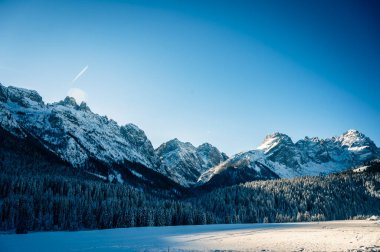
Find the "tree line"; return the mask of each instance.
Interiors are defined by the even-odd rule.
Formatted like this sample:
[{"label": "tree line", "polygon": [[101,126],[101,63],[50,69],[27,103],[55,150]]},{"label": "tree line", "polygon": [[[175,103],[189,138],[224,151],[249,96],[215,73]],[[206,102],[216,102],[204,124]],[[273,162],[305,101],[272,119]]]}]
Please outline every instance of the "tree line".
[{"label": "tree line", "polygon": [[214,220],[220,223],[245,223],[268,222],[287,222],[310,221],[337,220],[350,219],[360,215],[380,215],[380,173],[346,173],[317,177],[301,177],[289,179],[285,179],[250,182],[240,185],[215,190],[200,197],[195,197],[190,200],[192,204],[205,211],[211,211],[215,216]]},{"label": "tree line", "polygon": [[125,227],[204,224],[204,212],[194,208],[190,203],[178,200],[159,198],[127,185],[94,181],[85,181],[73,178],[57,176],[42,176],[31,177],[21,176],[17,177],[7,175],[0,177],[0,229],[5,230],[15,230],[19,233],[24,233],[33,230],[65,230],[98,229]]},{"label": "tree line", "polygon": [[125,184],[109,183],[93,180],[85,180],[69,176],[49,175],[20,175],[4,174],[0,176],[0,230],[14,230],[18,233],[33,231],[97,229],[128,227],[207,224],[220,223],[249,223],[311,221],[349,219],[359,215],[380,215],[380,173],[348,173],[330,175],[321,177],[303,177],[297,178],[250,182],[230,187],[217,189],[213,191],[185,198],[179,198],[159,197],[143,190]]}]

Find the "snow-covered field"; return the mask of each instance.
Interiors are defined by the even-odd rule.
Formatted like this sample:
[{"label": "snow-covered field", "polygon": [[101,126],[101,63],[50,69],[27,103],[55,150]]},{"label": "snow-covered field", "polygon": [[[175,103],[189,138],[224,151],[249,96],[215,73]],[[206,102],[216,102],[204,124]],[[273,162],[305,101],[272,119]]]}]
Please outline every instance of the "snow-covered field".
[{"label": "snow-covered field", "polygon": [[61,232],[37,232],[24,235],[6,234],[0,235],[0,251],[4,252],[11,251],[114,251],[122,250],[127,251],[204,251],[223,250],[246,251],[380,251],[380,221],[362,221],[341,221],[310,223],[264,224],[242,224],[220,225],[161,227],[152,227],[104,230],[97,231]]}]

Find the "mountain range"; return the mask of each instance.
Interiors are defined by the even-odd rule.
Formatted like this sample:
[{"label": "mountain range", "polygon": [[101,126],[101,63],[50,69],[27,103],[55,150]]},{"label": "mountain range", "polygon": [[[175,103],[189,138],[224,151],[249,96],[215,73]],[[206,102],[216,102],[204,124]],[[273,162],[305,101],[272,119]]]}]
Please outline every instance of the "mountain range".
[{"label": "mountain range", "polygon": [[266,136],[263,142],[254,150],[237,154],[220,164],[210,169],[206,172],[202,174],[198,181],[198,185],[211,184],[214,186],[223,186],[225,183],[234,184],[255,180],[271,179],[276,178],[290,178],[300,176],[312,176],[323,175],[343,171],[378,157],[380,152],[372,140],[356,130],[349,130],[340,136],[324,139],[306,137],[294,143],[289,136],[281,133],[274,133]]},{"label": "mountain range", "polygon": [[85,103],[77,104],[73,98],[67,96],[64,100],[50,104],[44,103],[41,96],[35,91],[10,86],[6,87],[0,84],[0,154],[0,165],[9,167],[20,158],[31,157],[38,151],[40,156],[49,156],[49,160],[53,160],[75,170],[79,170],[97,179],[131,184],[139,186],[164,188],[168,190],[177,191],[185,187],[213,188],[231,185],[254,180],[262,180],[312,175],[320,175],[343,171],[379,157],[380,153],[379,149],[371,139],[356,130],[349,130],[340,136],[324,139],[306,137],[296,142],[283,133],[274,133],[266,136],[263,142],[255,149],[229,157],[207,142],[197,147],[174,138],[155,149],[143,131],[134,124],[120,126],[114,121],[91,111]]}]

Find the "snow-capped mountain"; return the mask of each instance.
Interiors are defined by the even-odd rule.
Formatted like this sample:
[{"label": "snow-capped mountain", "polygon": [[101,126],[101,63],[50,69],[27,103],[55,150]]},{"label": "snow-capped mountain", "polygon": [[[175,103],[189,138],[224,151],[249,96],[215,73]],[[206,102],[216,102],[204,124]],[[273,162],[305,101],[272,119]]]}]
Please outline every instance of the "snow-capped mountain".
[{"label": "snow-capped mountain", "polygon": [[10,86],[6,87],[0,84],[0,125],[1,129],[19,139],[29,138],[73,167],[87,171],[95,176],[108,180],[116,179],[121,183],[127,176],[134,177],[139,180],[151,183],[151,177],[165,177],[153,174],[160,169],[160,161],[156,155],[153,147],[143,131],[133,124],[122,126],[104,116],[100,116],[92,112],[85,103],[77,104],[73,98],[67,97],[62,101],[51,104],[45,104],[39,94],[35,91]]},{"label": "snow-capped mountain", "polygon": [[257,150],[261,150],[265,155],[267,159],[284,165],[288,167],[293,167],[294,169],[299,168],[299,164],[302,163],[302,156],[299,150],[293,142],[290,137],[284,134],[276,132],[265,137],[264,141],[257,148]]},{"label": "snow-capped mountain", "polygon": [[156,152],[161,161],[161,172],[162,172],[181,185],[188,187],[195,183],[203,172],[219,164],[228,158],[225,154],[220,152],[217,148],[206,142],[198,147],[194,147],[191,143],[185,142],[187,143],[182,142],[177,139],[173,139],[163,144],[157,148]]},{"label": "snow-capped mountain", "polygon": [[263,151],[267,159],[278,165],[282,166],[287,172],[276,171],[276,166],[273,170],[283,177],[306,175],[317,175],[323,173],[327,173],[344,170],[372,159],[378,156],[378,149],[372,140],[356,130],[349,130],[340,136],[324,139],[320,139],[316,137],[311,138],[307,137],[294,143],[289,137],[283,134],[277,133],[272,134],[266,137],[261,145],[257,149]]},{"label": "snow-capped mountain", "polygon": [[153,169],[158,166],[158,160],[154,155],[153,148],[150,142],[146,137],[143,131],[132,125],[128,125],[119,127],[116,122],[105,117],[92,113],[85,103],[77,104],[73,98],[67,97],[62,101],[51,104],[44,104],[41,97],[37,92],[20,88],[0,86],[1,108],[1,126],[19,137],[24,137],[29,133],[40,140],[44,146],[57,154],[64,160],[70,163],[75,167],[82,167],[91,156],[107,163],[122,163],[126,160],[139,163]]},{"label": "snow-capped mountain", "polygon": [[[45,163],[59,162],[62,166],[70,166],[103,180],[124,182],[148,185],[159,185],[166,188],[183,188],[176,184],[186,187],[196,186],[225,186],[252,180],[264,179],[285,178],[307,175],[319,175],[342,171],[379,157],[380,151],[372,140],[356,130],[349,130],[340,136],[324,139],[306,137],[294,143],[290,137],[284,134],[276,133],[268,135],[256,150],[237,154],[229,158],[215,147],[207,143],[197,146],[174,139],[163,144],[155,150],[143,130],[132,124],[121,126],[111,119],[93,113],[85,103],[77,104],[73,98],[67,97],[62,101],[46,105],[39,94],[35,91],[10,86],[6,87],[0,84],[0,151],[3,155],[0,160],[0,168],[9,166],[17,158],[21,158],[31,150],[38,149],[36,156],[50,156]],[[24,145],[21,152],[17,154],[17,145]],[[25,160],[35,160],[33,153]]]},{"label": "snow-capped mountain", "polygon": [[235,155],[229,159],[203,173],[199,178],[196,185],[199,186],[206,184],[206,187],[210,187],[210,188],[222,186],[227,186],[256,180],[260,180],[275,179],[280,177],[271,170],[271,165],[270,161],[266,160],[265,155],[261,151],[253,150],[252,151],[244,152]]},{"label": "snow-capped mountain", "polygon": [[198,146],[196,150],[197,154],[201,160],[202,171],[203,170],[207,170],[215,166],[228,159],[228,157],[225,153],[221,152],[214,146],[208,143],[204,143],[199,146]]},{"label": "snow-capped mountain", "polygon": [[[372,140],[356,130],[350,130],[339,136],[326,139],[312,138],[307,137],[294,143],[289,136],[281,133],[274,133],[266,136],[263,142],[254,150],[237,154],[218,166],[212,168],[201,175],[196,185],[211,184],[218,187],[228,182],[234,184],[248,178],[252,180],[263,179],[271,179],[277,177],[267,171],[269,170],[281,178],[287,178],[299,176],[326,174],[345,170],[373,159],[379,156],[378,149]],[[233,179],[232,171],[243,179]]]}]

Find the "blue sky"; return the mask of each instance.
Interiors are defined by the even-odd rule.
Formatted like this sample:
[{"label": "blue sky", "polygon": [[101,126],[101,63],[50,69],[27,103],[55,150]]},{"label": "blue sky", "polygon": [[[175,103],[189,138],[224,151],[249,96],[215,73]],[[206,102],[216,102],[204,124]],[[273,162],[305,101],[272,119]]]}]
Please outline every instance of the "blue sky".
[{"label": "blue sky", "polygon": [[380,4],[376,1],[142,1],[0,1],[0,82],[6,85],[13,85],[37,90],[47,102],[62,100],[67,94],[82,95],[74,90],[81,90],[92,110],[115,120],[120,124],[134,123],[144,130],[155,146],[175,137],[198,145],[204,142],[210,142],[229,154],[255,148],[269,132],[279,131],[287,134],[295,140],[308,136],[331,137],[352,128],[358,129],[380,144],[380,19]]}]

